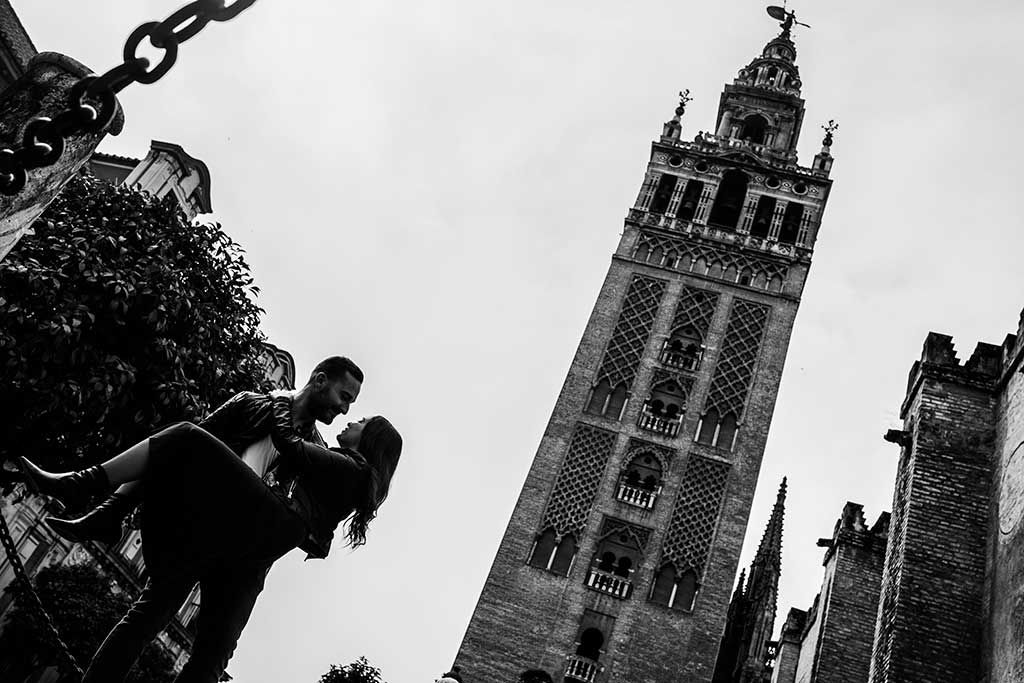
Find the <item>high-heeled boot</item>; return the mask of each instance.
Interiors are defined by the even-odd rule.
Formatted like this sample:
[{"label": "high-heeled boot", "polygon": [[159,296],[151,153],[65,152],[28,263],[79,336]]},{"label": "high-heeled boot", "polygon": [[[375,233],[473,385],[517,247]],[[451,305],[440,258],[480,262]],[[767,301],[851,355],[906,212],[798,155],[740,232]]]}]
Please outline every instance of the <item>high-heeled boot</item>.
[{"label": "high-heeled boot", "polygon": [[77,543],[87,540],[98,541],[112,546],[120,541],[124,534],[124,521],[135,509],[139,501],[126,495],[114,493],[103,501],[87,514],[79,518],[70,520],[47,516],[44,521],[58,534],[68,540]]},{"label": "high-heeled boot", "polygon": [[87,507],[94,498],[110,493],[111,485],[105,471],[98,465],[83,470],[66,473],[52,473],[44,471],[22,456],[17,462],[31,491],[56,499],[67,509],[82,509]]}]

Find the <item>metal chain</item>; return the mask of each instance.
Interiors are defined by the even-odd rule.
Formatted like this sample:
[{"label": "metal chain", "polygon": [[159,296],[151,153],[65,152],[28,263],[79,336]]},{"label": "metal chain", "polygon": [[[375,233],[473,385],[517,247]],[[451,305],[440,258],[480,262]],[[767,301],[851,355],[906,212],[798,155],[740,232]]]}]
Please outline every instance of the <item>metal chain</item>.
[{"label": "metal chain", "polygon": [[[196,0],[179,9],[162,22],[146,22],[129,34],[123,50],[123,62],[100,76],[91,75],[82,78],[72,87],[67,107],[55,117],[37,117],[26,126],[19,149],[0,148],[0,194],[11,196],[17,194],[27,184],[27,170],[52,165],[62,156],[67,138],[77,134],[98,132],[110,124],[117,112],[116,94],[133,82],[151,84],[163,77],[176,62],[179,45],[192,38],[210,23],[228,21],[250,7],[257,0],[236,0],[228,6],[226,0]],[[150,61],[137,55],[139,46],[147,38],[154,47],[164,50],[161,60],[150,69]]]},{"label": "metal chain", "polygon": [[0,542],[14,571],[16,581],[20,582],[31,603],[42,617],[53,641],[57,645],[59,655],[74,672],[78,679],[82,678],[83,672],[67,645],[61,637],[52,618],[46,610],[25,569],[18,552],[14,540],[4,517],[0,514]]}]

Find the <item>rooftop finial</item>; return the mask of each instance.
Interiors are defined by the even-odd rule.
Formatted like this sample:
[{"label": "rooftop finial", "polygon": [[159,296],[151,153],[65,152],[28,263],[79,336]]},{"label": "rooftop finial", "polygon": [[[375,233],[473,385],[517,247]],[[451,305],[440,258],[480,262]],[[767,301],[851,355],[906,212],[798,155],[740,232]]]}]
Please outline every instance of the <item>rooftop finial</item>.
[{"label": "rooftop finial", "polygon": [[766,11],[771,17],[779,21],[783,30],[781,36],[785,38],[789,38],[791,30],[794,24],[810,28],[810,25],[797,21],[795,11],[790,11],[786,9],[784,1],[784,6],[769,6]]},{"label": "rooftop finial", "polygon": [[682,116],[685,112],[686,105],[693,99],[690,95],[690,89],[686,89],[679,92],[679,103],[675,110],[676,117],[678,118]]},{"label": "rooftop finial", "polygon": [[825,136],[822,143],[824,148],[829,148],[833,143],[833,133],[839,129],[839,124],[834,121],[834,119],[830,119],[827,124],[820,126],[825,132]]}]

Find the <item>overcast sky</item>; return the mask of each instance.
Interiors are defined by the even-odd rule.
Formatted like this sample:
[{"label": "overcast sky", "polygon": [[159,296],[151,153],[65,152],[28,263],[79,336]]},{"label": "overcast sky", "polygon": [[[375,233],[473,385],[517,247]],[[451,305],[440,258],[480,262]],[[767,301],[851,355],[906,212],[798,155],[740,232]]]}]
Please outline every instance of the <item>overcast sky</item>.
[{"label": "overcast sky", "polygon": [[[336,547],[329,560],[304,562],[295,552],[277,564],[229,669],[239,683],[313,682],[330,667],[366,655],[391,683],[432,682],[452,661],[619,238],[624,215],[640,187],[650,147],[684,87],[694,96],[684,119],[684,138],[713,127],[721,90],[779,29],[756,0],[590,2],[457,0],[262,0],[231,23],[212,25],[182,48],[177,66],[161,82],[124,91],[125,132],[101,144],[105,152],[142,157],[152,138],[177,143],[211,167],[214,216],[248,251],[270,340],[293,353],[301,377],[324,356],[344,352],[363,366],[368,381],[350,416],[386,414],[403,433],[407,446],[389,499],[359,552]],[[954,335],[963,360],[979,340],[997,343],[1016,328],[1022,302],[1019,176],[1023,5],[1018,0],[807,2],[793,6],[812,28],[794,31],[807,111],[799,152],[805,166],[820,146],[820,123],[836,118],[834,184],[789,353],[742,560],[749,565],[783,475],[790,477],[777,628],[791,605],[808,608],[821,583],[819,537],[828,536],[846,500],[863,503],[869,523],[890,506],[898,448],[880,437],[896,424],[908,372],[929,329]],[[125,37],[139,23],[166,17],[182,0],[23,0],[14,4],[39,49],[65,52],[99,72],[117,63]],[[323,432],[333,436],[347,421],[341,418]]]}]

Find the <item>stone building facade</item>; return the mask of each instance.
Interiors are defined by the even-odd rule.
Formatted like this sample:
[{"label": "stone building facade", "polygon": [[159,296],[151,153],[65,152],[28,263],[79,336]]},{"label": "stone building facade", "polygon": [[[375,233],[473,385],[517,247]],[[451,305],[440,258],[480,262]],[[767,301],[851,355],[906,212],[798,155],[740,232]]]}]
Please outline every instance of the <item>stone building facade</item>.
[{"label": "stone building facade", "polygon": [[890,513],[883,512],[869,528],[865,523],[862,506],[848,502],[835,526],[832,538],[819,539],[819,545],[826,548],[823,563],[825,570],[821,589],[808,611],[791,610],[780,635],[775,670],[770,683],[867,682],[872,652],[874,630],[880,596],[882,573],[890,520]]},{"label": "stone building facade", "polygon": [[950,336],[934,333],[927,335],[920,360],[913,364],[901,410],[902,429],[888,431],[885,438],[900,448],[891,519],[882,516],[871,529],[865,529],[859,507],[848,503],[833,539],[826,541],[826,576],[822,591],[796,637],[788,622],[781,639],[778,661],[799,659],[793,675],[776,677],[777,683],[1018,683],[1024,679],[1024,505],[1024,313],[1016,334],[1009,334],[1001,345],[979,343],[965,362],[958,358]]},{"label": "stone building facade", "polygon": [[686,683],[711,681],[788,344],[830,186],[830,134],[810,168],[798,165],[796,147],[805,114],[795,48],[787,26],[723,90],[715,133],[700,133],[690,143],[681,136],[685,97],[653,147],[637,202],[628,212],[622,237],[455,660],[468,683],[513,681],[525,670],[542,668],[559,680],[583,682]]}]

